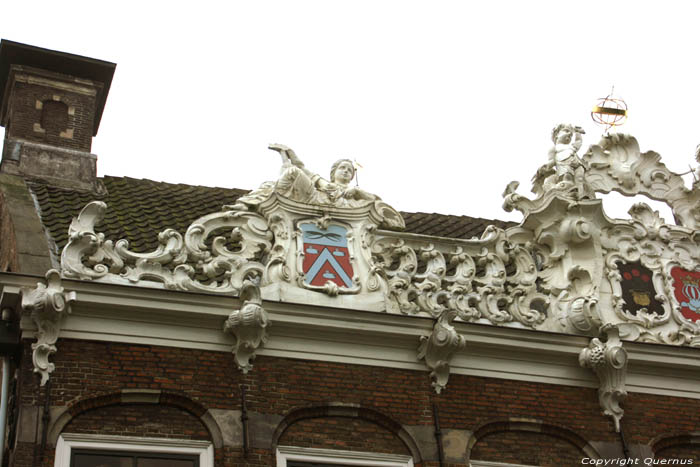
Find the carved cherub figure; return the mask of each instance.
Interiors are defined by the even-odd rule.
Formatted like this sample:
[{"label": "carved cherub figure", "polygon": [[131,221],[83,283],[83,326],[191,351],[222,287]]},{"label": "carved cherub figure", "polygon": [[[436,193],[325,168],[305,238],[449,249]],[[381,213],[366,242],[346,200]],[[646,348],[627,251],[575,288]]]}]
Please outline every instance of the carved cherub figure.
[{"label": "carved cherub figure", "polygon": [[567,180],[574,181],[574,174],[577,168],[582,166],[581,160],[577,154],[582,144],[582,134],[586,134],[581,127],[575,127],[569,124],[559,124],[552,130],[552,140],[554,145],[549,152],[549,164],[555,168],[557,175],[560,180]]},{"label": "carved cherub figure", "polygon": [[552,131],[552,141],[554,145],[549,151],[549,161],[539,169],[533,180],[533,190],[537,193],[550,191],[551,189],[568,190],[574,188],[579,196],[584,196],[584,164],[577,154],[582,144],[582,135],[586,133],[581,127],[565,124],[559,124]]},{"label": "carved cherub figure", "polygon": [[355,173],[353,162],[347,159],[341,159],[335,162],[331,168],[330,181],[308,170],[300,159],[291,148],[278,144],[273,144],[268,147],[280,153],[282,160],[281,174],[277,182],[266,182],[258,189],[240,198],[233,208],[240,209],[245,209],[258,204],[271,196],[273,192],[299,202],[317,205],[330,205],[338,207],[358,207],[379,199],[376,195],[371,194],[350,185]]}]

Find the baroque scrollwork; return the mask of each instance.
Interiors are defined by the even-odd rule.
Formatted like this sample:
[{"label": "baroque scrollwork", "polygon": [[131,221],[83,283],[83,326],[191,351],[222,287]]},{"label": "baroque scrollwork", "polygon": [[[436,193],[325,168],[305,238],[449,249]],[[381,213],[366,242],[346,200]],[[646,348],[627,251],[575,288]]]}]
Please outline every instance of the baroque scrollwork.
[{"label": "baroque scrollwork", "polygon": [[678,223],[683,226],[695,230],[700,228],[700,190],[696,187],[688,189],[680,175],[670,171],[661,160],[661,155],[652,151],[641,153],[637,140],[630,135],[618,134],[608,134],[596,145],[591,146],[583,158],[588,167],[585,179],[595,191],[603,193],[615,191],[628,196],[641,194],[653,199],[667,203],[671,208]]},{"label": "baroque scrollwork", "polygon": [[424,312],[437,318],[448,312],[454,311],[460,320],[496,324],[515,324],[526,327],[533,327],[545,321],[548,298],[536,289],[537,270],[532,254],[525,246],[511,243],[502,229],[488,227],[480,239],[464,240],[450,244],[438,243],[424,243],[418,238],[405,235],[400,238],[389,236],[377,238],[372,247],[374,271],[385,280],[388,308],[410,314]]},{"label": "baroque scrollwork", "polygon": [[246,278],[262,276],[265,268],[260,260],[271,249],[273,236],[265,220],[255,213],[226,210],[205,216],[195,221],[187,230],[184,236],[172,229],[167,229],[158,235],[159,246],[154,251],[147,253],[130,252],[128,240],[118,240],[115,245],[111,240],[105,240],[104,234],[95,232],[95,225],[101,221],[107,207],[104,202],[96,201],[88,204],[72,222],[69,231],[69,241],[61,255],[62,273],[64,277],[73,278],[114,281],[118,278],[133,283],[147,281],[161,283],[168,289],[201,291],[221,293],[237,293]]},{"label": "baroque scrollwork", "polygon": [[466,346],[466,340],[463,336],[459,335],[452,324],[457,315],[457,311],[450,311],[441,314],[435,323],[432,333],[428,336],[422,336],[420,345],[418,351],[418,360],[424,360],[426,366],[431,370],[432,386],[438,395],[445,388],[449,378],[449,364],[452,357],[456,352],[462,349]]},{"label": "baroque scrollwork", "polygon": [[32,344],[32,359],[35,373],[40,374],[41,378],[40,386],[44,386],[48,380],[50,375],[55,369],[55,364],[49,361],[50,356],[57,352],[56,342],[59,336],[62,321],[66,315],[70,313],[71,305],[76,299],[76,292],[66,292],[61,284],[60,272],[52,269],[46,273],[46,284],[39,282],[35,288],[31,289],[25,288],[21,289],[21,306],[24,311],[29,313],[37,328],[36,336],[37,342]]},{"label": "baroque scrollwork", "polygon": [[[487,227],[479,238],[455,239],[395,232],[405,226],[400,214],[376,196],[351,185],[355,169],[349,160],[340,160],[333,166],[329,180],[309,170],[291,149],[277,144],[270,147],[283,157],[280,179],[267,183],[218,212],[199,218],[183,234],[169,228],[158,234],[158,247],[148,253],[131,251],[127,240],[111,241],[95,230],[107,207],[99,201],[88,204],[70,226],[69,242],[62,252],[63,277],[237,295],[247,280],[258,279],[263,296],[267,299],[392,313],[428,316],[436,321],[487,324],[591,336],[598,336],[604,326],[614,323],[623,339],[679,345],[700,345],[700,321],[681,308],[689,299],[676,299],[672,271],[683,269],[685,276],[698,273],[700,261],[700,231],[692,220],[693,209],[700,209],[700,182],[689,189],[661,163],[657,153],[641,153],[635,139],[624,135],[609,135],[580,158],[583,130],[571,124],[554,127],[548,163],[542,166],[533,179],[534,200],[516,193],[518,182],[510,183],[504,193],[504,208],[520,210],[525,215],[520,225],[507,228]],[[629,219],[609,219],[595,193],[618,191],[627,195],[642,194],[669,202],[680,225],[670,225],[644,202],[632,206]],[[625,269],[638,263],[650,290],[628,290],[632,282],[624,277]]]},{"label": "baroque scrollwork", "polygon": [[259,285],[246,279],[241,289],[240,297],[242,304],[241,308],[232,312],[224,324],[223,331],[236,337],[232,350],[237,367],[245,374],[252,369],[251,360],[255,359],[255,352],[267,342],[267,328],[269,324],[268,314],[262,306],[262,302]]},{"label": "baroque scrollwork", "polygon": [[625,411],[620,407],[620,403],[626,398],[627,394],[625,387],[626,372],[628,356],[620,340],[619,331],[615,326],[607,325],[600,329],[604,336],[602,340],[598,338],[591,339],[589,346],[581,351],[579,355],[579,362],[582,367],[591,369],[597,376],[600,383],[598,392],[600,405],[605,415],[609,416],[613,419],[616,431],[620,432],[620,421]]},{"label": "baroque scrollwork", "polygon": [[[616,315],[615,319],[620,326],[620,334],[624,339],[667,344],[696,346],[700,344],[700,327],[697,322],[689,321],[682,316],[674,297],[674,286],[671,270],[677,267],[692,271],[700,264],[700,253],[694,232],[684,227],[665,224],[661,217],[646,204],[638,203],[630,209],[631,219],[625,223],[619,222],[601,231],[601,240],[606,252],[605,257],[606,278],[611,288],[612,308]],[[626,303],[623,297],[623,279],[620,269],[624,265],[639,264],[638,269],[647,271],[648,292],[632,290],[628,293],[640,295],[632,299],[638,303],[634,310],[630,308],[633,303]]]}]

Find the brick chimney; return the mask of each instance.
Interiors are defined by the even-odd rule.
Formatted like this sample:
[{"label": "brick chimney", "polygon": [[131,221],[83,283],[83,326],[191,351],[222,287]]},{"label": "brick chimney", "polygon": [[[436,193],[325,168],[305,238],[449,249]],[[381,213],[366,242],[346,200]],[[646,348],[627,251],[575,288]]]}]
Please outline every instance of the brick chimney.
[{"label": "brick chimney", "polygon": [[87,191],[102,191],[96,176],[96,157],[91,151],[92,137],[96,135],[116,65],[108,62],[21,44],[3,39],[0,43],[0,90],[4,90],[0,102],[0,123],[5,129],[5,135],[0,172],[29,178],[40,179],[51,185]]}]

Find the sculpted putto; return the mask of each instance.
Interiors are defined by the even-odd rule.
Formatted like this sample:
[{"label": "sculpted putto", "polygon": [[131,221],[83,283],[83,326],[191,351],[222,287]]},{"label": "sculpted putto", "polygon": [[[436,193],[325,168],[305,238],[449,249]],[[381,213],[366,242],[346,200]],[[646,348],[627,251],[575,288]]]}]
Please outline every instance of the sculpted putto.
[{"label": "sculpted putto", "polygon": [[582,136],[585,132],[581,127],[565,124],[559,124],[552,131],[553,146],[549,151],[549,162],[539,169],[533,181],[534,183],[533,191],[537,192],[536,189],[541,189],[546,192],[554,188],[564,191],[575,190],[581,198],[585,196],[584,175],[585,169],[583,163],[578,154],[582,144]]},{"label": "sculpted putto", "polygon": [[371,194],[350,185],[355,173],[355,169],[351,160],[341,158],[332,165],[330,175],[330,181],[310,171],[299,158],[293,150],[283,145],[273,144],[268,147],[278,152],[282,157],[282,164],[280,178],[275,182],[265,182],[261,187],[245,196],[241,197],[235,207],[239,209],[248,209],[259,204],[271,196],[275,192],[292,200],[315,205],[328,205],[338,207],[355,207],[362,206],[379,199],[376,195]]}]

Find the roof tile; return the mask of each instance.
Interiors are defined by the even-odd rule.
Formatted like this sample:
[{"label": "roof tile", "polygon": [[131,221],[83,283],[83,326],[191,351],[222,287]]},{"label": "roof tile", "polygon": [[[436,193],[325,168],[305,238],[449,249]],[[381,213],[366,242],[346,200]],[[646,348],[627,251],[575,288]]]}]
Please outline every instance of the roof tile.
[{"label": "roof tile", "polygon": [[[136,252],[146,252],[156,249],[158,233],[168,228],[175,228],[184,234],[187,227],[199,217],[220,210],[223,205],[233,204],[237,198],[249,191],[244,190],[173,184],[123,177],[107,177],[102,178],[108,193],[102,196],[58,188],[35,182],[27,181],[40,206],[42,222],[61,252],[68,239],[68,228],[71,221],[87,203],[96,200],[104,201],[108,206],[104,219],[95,229],[113,240],[124,239],[129,240],[130,248]],[[402,212],[408,232],[434,236],[468,239],[480,235],[488,225],[506,228],[515,224],[503,221],[452,215]]]}]

